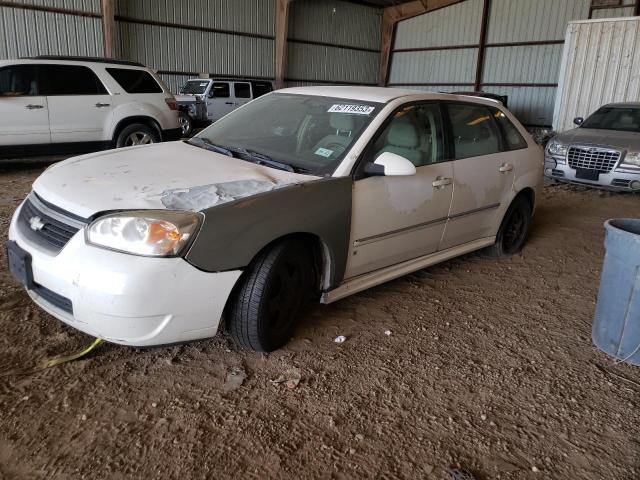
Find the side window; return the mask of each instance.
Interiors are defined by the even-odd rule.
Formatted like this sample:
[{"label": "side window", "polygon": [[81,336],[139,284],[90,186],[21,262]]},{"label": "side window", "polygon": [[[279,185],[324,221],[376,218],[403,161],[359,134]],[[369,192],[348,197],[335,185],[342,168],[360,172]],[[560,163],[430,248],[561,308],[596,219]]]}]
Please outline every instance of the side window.
[{"label": "side window", "polygon": [[270,92],[273,91],[272,84],[269,82],[252,82],[252,83],[254,98],[257,98]]},{"label": "side window", "polygon": [[213,98],[230,98],[230,84],[227,82],[213,82],[210,92]]},{"label": "side window", "polygon": [[251,98],[251,91],[250,84],[248,83],[234,83],[234,87],[235,97],[238,98]]},{"label": "side window", "polygon": [[147,71],[135,69],[113,68],[107,68],[106,70],[123,89],[128,93],[133,94],[156,93],[162,93],[163,91],[157,81]]},{"label": "side window", "polygon": [[492,107],[491,110],[495,119],[502,131],[506,144],[508,150],[515,150],[527,148],[528,144],[524,138],[515,126],[503,112]]},{"label": "side window", "polygon": [[501,151],[501,138],[499,130],[488,107],[476,104],[461,104],[449,104],[448,108],[455,149],[455,159],[461,159],[498,153]]},{"label": "side window", "polygon": [[49,65],[40,65],[41,78],[43,79],[42,94],[50,96],[94,95],[107,94],[105,87],[96,75],[90,68],[82,66],[66,65]]},{"label": "side window", "polygon": [[443,132],[440,108],[438,102],[420,105],[409,105],[395,112],[392,119],[375,141],[373,145],[373,161],[382,153],[387,152],[394,153],[408,159],[417,167],[436,163],[443,160]]},{"label": "side window", "polygon": [[36,96],[40,94],[37,78],[37,68],[33,65],[17,65],[0,69],[0,97]]}]

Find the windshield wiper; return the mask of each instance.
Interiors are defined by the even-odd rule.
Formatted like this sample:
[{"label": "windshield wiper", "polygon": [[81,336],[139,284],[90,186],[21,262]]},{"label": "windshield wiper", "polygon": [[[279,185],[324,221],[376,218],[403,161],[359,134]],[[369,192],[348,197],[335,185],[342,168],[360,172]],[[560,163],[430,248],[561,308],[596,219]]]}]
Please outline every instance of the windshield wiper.
[{"label": "windshield wiper", "polygon": [[224,154],[228,156],[233,157],[234,155],[233,151],[228,148],[224,146],[217,145],[205,138],[199,137],[193,137],[185,142],[197,147],[202,148]]},{"label": "windshield wiper", "polygon": [[236,148],[228,148],[232,152],[243,156],[247,159],[261,165],[271,166],[271,167],[290,172],[295,172],[295,168],[286,163],[277,161],[266,155],[256,151],[249,149],[234,147]]}]

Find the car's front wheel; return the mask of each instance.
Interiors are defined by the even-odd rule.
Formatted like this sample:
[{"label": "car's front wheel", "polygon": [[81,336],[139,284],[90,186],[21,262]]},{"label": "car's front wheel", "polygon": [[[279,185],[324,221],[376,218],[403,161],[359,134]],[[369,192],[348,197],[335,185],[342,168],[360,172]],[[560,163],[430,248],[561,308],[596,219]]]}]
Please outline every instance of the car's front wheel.
[{"label": "car's front wheel", "polygon": [[278,242],[258,255],[245,271],[240,283],[234,292],[226,316],[227,328],[232,338],[238,345],[258,351],[269,352],[283,346],[292,336],[297,325],[298,315],[302,306],[312,293],[317,284],[312,254],[302,242],[292,239],[286,239]]},{"label": "car's front wheel", "polygon": [[532,209],[530,203],[523,195],[515,199],[507,211],[504,218],[492,249],[492,253],[496,256],[509,256],[520,252],[526,240],[531,222]]},{"label": "car's front wheel", "polygon": [[159,142],[160,138],[158,132],[154,129],[147,125],[141,124],[133,124],[124,128],[118,135],[116,139],[116,147],[118,148],[150,144]]}]

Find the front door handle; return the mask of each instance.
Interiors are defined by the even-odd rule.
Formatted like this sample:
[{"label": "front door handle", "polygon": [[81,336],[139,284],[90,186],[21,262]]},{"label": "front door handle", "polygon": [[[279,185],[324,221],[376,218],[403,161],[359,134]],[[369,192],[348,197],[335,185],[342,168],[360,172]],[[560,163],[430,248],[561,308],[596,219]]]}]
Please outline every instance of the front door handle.
[{"label": "front door handle", "polygon": [[25,108],[29,110],[38,109],[43,109],[44,107],[43,105],[39,105],[29,104],[28,106],[27,104]]},{"label": "front door handle", "polygon": [[504,173],[512,171],[514,167],[513,166],[513,165],[504,163],[506,164],[501,165],[499,169],[499,172]]},{"label": "front door handle", "polygon": [[96,102],[95,107],[100,108],[108,107],[111,105],[107,103],[97,103]]},{"label": "front door handle", "polygon": [[234,102],[225,102],[226,105],[234,105]]},{"label": "front door handle", "polygon": [[439,178],[432,182],[432,186],[436,188],[442,188],[453,183],[451,178]]}]

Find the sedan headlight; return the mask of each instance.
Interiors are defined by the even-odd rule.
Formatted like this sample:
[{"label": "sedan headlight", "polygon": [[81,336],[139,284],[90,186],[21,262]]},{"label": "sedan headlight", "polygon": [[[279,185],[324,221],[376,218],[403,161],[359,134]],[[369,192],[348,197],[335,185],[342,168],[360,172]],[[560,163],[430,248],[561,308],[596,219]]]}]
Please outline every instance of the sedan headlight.
[{"label": "sedan headlight", "polygon": [[568,147],[565,145],[556,141],[551,140],[547,147],[547,152],[552,156],[566,158]]},{"label": "sedan headlight", "polygon": [[106,215],[99,218],[89,225],[86,231],[86,239],[88,243],[104,248],[137,255],[163,257],[179,255],[191,241],[201,222],[202,215],[191,212],[186,212],[154,210],[129,211]]},{"label": "sedan headlight", "polygon": [[630,165],[636,167],[640,167],[640,152],[629,152],[625,157],[624,162],[623,160],[623,165]]}]

